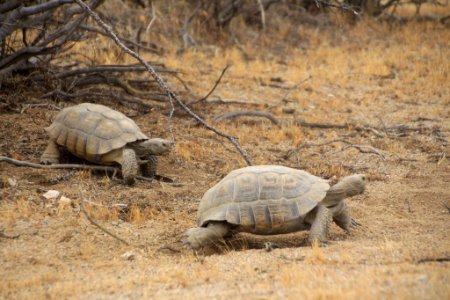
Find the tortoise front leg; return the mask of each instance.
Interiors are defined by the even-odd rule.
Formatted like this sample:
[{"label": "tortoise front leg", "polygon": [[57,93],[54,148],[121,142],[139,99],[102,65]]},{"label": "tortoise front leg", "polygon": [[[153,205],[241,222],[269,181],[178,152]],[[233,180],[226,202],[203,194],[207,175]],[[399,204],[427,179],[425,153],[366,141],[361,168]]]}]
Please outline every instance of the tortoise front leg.
[{"label": "tortoise front leg", "polygon": [[138,163],[136,157],[135,151],[132,149],[127,148],[123,149],[122,157],[122,161],[121,165],[122,169],[122,176],[124,180],[127,185],[132,185],[134,182],[138,172]]},{"label": "tortoise front leg", "polygon": [[203,246],[216,243],[218,241],[228,234],[230,228],[228,223],[224,222],[210,222],[206,227],[202,227],[192,228],[186,231],[184,234],[183,244],[187,245],[192,249],[197,249]]},{"label": "tortoise front leg", "polygon": [[336,211],[333,214],[333,220],[336,224],[338,226],[347,232],[359,225],[360,225],[356,220],[352,218],[348,212],[346,205],[343,201],[336,206],[331,209]]},{"label": "tortoise front leg", "polygon": [[308,239],[308,242],[311,246],[315,242],[322,244],[327,242],[327,237],[330,224],[332,218],[332,214],[330,210],[326,207],[322,205],[318,205],[316,215],[311,227]]},{"label": "tortoise front leg", "polygon": [[44,152],[41,156],[40,161],[43,164],[55,164],[59,163],[60,153],[58,146],[53,140],[49,140],[48,144]]},{"label": "tortoise front leg", "polygon": [[150,178],[154,178],[156,175],[157,166],[158,162],[158,157],[153,155],[152,155],[148,157],[147,158],[148,162],[141,165],[140,166],[141,172],[143,177],[144,176]]}]

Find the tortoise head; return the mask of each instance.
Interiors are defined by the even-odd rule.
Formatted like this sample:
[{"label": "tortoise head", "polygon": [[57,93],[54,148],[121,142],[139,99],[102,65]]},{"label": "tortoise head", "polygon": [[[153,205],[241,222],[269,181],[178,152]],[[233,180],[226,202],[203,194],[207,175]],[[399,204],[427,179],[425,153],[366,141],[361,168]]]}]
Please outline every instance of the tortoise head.
[{"label": "tortoise head", "polygon": [[136,152],[139,157],[142,157],[150,155],[163,155],[168,153],[172,148],[174,144],[175,143],[169,140],[158,138],[152,138],[154,139],[150,139],[136,143],[134,146],[134,148]]},{"label": "tortoise head", "polygon": [[345,189],[347,197],[351,197],[356,195],[361,194],[364,192],[367,180],[367,175],[363,174],[355,174],[353,175],[347,176],[342,179],[339,183]]}]

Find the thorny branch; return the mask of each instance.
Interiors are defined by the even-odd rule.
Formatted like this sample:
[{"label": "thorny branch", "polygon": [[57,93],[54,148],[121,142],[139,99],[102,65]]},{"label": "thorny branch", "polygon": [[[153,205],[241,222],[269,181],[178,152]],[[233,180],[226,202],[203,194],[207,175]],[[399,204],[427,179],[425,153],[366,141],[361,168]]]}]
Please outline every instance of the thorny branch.
[{"label": "thorny branch", "polygon": [[174,100],[187,112],[206,128],[223,137],[228,139],[236,148],[244,159],[248,165],[252,165],[252,161],[244,149],[240,145],[236,137],[229,135],[218,130],[212,126],[207,123],[180,100],[176,94],[172,91],[166,83],[147,62],[136,53],[124,45],[113,31],[111,27],[101,20],[99,16],[93,11],[83,2],[80,0],[74,0],[84,9],[88,12],[91,17],[106,31],[120,48],[127,53],[133,57],[146,67],[147,70],[157,82],[162,89],[166,92],[168,96],[170,101]]}]

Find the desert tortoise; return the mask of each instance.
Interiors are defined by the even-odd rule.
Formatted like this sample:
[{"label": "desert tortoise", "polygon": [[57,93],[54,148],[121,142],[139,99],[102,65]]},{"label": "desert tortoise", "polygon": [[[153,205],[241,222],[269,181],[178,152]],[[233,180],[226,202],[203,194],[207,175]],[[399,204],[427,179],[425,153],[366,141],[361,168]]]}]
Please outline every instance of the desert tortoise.
[{"label": "desert tortoise", "polygon": [[134,121],[119,112],[102,105],[87,103],[77,105],[66,108],[58,113],[53,123],[46,130],[50,137],[48,145],[41,157],[41,163],[58,163],[60,154],[58,149],[58,145],[65,148],[74,155],[95,163],[109,165],[116,163],[121,164],[122,175],[127,184],[132,184],[138,172],[139,159],[147,160],[140,168],[143,175],[153,177],[156,171],[157,159],[155,155],[162,155],[168,153],[174,144],[170,141],[158,138],[150,139],[141,131]]},{"label": "desert tortoise", "polygon": [[366,176],[361,174],[347,176],[331,188],[327,180],[312,175],[304,171],[276,165],[261,165],[242,168],[232,171],[217,184],[208,190],[201,200],[198,211],[198,228],[191,228],[185,232],[183,242],[194,249],[214,242],[233,232],[246,232],[265,235],[288,233],[303,230],[310,230],[308,240],[309,244],[316,240],[320,243],[326,242],[329,225],[332,219],[340,227],[347,231],[359,224],[349,215],[344,202],[344,198],[360,194],[365,190]]}]

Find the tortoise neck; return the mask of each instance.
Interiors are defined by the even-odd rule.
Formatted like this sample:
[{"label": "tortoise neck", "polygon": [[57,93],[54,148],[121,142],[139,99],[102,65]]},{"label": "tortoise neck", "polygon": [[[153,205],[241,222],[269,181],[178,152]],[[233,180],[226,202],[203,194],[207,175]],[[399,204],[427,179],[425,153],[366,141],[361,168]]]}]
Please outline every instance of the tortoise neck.
[{"label": "tortoise neck", "polygon": [[146,145],[147,140],[143,140],[145,141],[137,141],[129,146],[135,151],[137,157],[145,157],[150,155],[151,153],[151,151]]},{"label": "tortoise neck", "polygon": [[341,181],[334,185],[328,190],[326,195],[324,199],[321,201],[325,206],[330,207],[339,204],[347,195],[346,190],[347,192],[347,185],[345,181]]},{"label": "tortoise neck", "polygon": [[340,202],[345,198],[354,196],[360,194],[364,191],[365,187],[365,183],[363,177],[357,174],[356,175],[352,175],[345,177],[340,181],[329,189],[322,203],[327,207],[336,205]]}]

